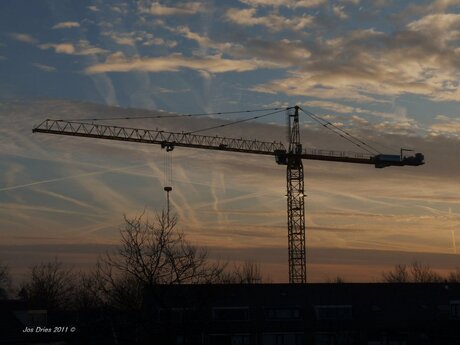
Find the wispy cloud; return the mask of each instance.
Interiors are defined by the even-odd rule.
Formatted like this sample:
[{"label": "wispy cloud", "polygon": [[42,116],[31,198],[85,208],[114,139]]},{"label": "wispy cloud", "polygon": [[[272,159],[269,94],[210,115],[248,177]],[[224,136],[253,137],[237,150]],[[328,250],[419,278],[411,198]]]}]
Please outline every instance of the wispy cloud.
[{"label": "wispy cloud", "polygon": [[88,9],[93,12],[99,12],[100,10],[97,6],[93,5],[89,6],[87,6]]},{"label": "wispy cloud", "polygon": [[290,8],[313,8],[318,7],[327,3],[327,0],[241,0],[239,1],[250,6],[258,7],[259,6],[265,6],[280,7],[282,6]]},{"label": "wispy cloud", "polygon": [[56,70],[56,68],[52,66],[47,65],[38,63],[33,63],[33,67],[34,66],[43,71],[48,72],[55,72]]},{"label": "wispy cloud", "polygon": [[430,125],[429,130],[431,135],[445,135],[460,138],[460,117],[450,117],[443,115],[438,115],[434,118],[436,119],[436,123]]},{"label": "wispy cloud", "polygon": [[300,16],[286,17],[273,13],[266,16],[256,16],[256,8],[242,9],[231,8],[225,13],[228,20],[238,25],[249,26],[262,25],[274,31],[289,30],[300,31],[311,26],[314,22],[314,18],[308,15]]},{"label": "wispy cloud", "polygon": [[72,22],[70,21],[68,22],[61,22],[56,24],[51,28],[54,29],[65,29],[76,28],[80,27],[80,23],[76,22]]},{"label": "wispy cloud", "polygon": [[290,72],[290,76],[253,87],[256,91],[272,93],[282,92],[291,95],[299,95],[308,94],[319,98],[332,99],[346,99],[364,102],[410,93],[424,96],[437,100],[457,100],[460,90],[453,77],[459,75],[458,56],[459,52],[454,39],[459,31],[460,16],[448,13],[428,16],[412,21],[399,31],[384,33],[371,29],[351,31],[337,37],[325,39],[319,38],[308,47],[313,54],[302,63],[297,65],[297,69]]},{"label": "wispy cloud", "polygon": [[[127,167],[115,168],[92,172],[86,173],[77,174],[69,176],[59,177],[60,178],[47,179],[13,186],[4,187],[0,188],[0,192],[12,191],[13,190],[31,187],[33,186],[46,184],[66,180],[73,179],[90,176],[98,175],[110,172],[121,171],[135,168],[136,166],[129,166]],[[139,166],[145,166],[144,164]]]},{"label": "wispy cloud", "polygon": [[187,2],[176,2],[174,6],[167,6],[163,5],[159,2],[154,2],[149,6],[140,6],[140,10],[144,13],[148,13],[155,16],[184,16],[193,15],[206,10],[205,4],[201,2],[193,1]]},{"label": "wispy cloud", "polygon": [[85,69],[86,73],[91,74],[114,72],[119,72],[142,71],[151,72],[178,71],[184,68],[196,70],[205,75],[217,73],[236,72],[241,72],[250,71],[262,68],[279,68],[283,65],[256,59],[247,60],[226,59],[219,55],[204,57],[186,57],[180,54],[174,54],[169,56],[153,58],[126,58],[120,55],[113,55],[108,58],[105,63],[101,63],[89,66]]},{"label": "wispy cloud", "polygon": [[333,5],[332,9],[334,14],[339,18],[342,20],[348,19],[348,16],[346,12],[345,11],[345,7],[342,5],[340,5],[336,4],[338,5]]},{"label": "wispy cloud", "polygon": [[50,43],[40,44],[39,48],[43,50],[52,49],[55,53],[59,54],[76,55],[92,55],[103,54],[108,53],[108,50],[97,47],[91,45],[89,41],[85,40],[80,40],[75,43],[70,42],[64,43]]},{"label": "wispy cloud", "polygon": [[38,40],[31,35],[26,33],[11,33],[10,36],[11,37],[16,40],[22,42],[32,44],[37,44],[38,42]]}]

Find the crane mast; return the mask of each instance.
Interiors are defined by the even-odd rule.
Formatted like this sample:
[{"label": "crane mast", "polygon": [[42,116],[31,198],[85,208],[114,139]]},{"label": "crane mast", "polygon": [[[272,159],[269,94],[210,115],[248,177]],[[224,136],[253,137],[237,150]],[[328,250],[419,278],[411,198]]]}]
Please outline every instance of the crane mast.
[{"label": "crane mast", "polygon": [[288,227],[289,283],[306,283],[306,254],[305,231],[304,183],[304,174],[302,160],[302,146],[300,142],[299,119],[299,107],[296,106],[292,109],[287,110],[288,131],[289,149],[287,153],[287,166],[286,170],[287,182],[287,205]]},{"label": "crane mast", "polygon": [[[170,132],[166,131],[96,124],[78,121],[57,120],[47,119],[33,129],[34,133],[44,133],[79,137],[92,138],[159,145],[167,151],[171,151],[176,147],[183,147],[274,156],[277,163],[286,166],[287,194],[288,232],[289,283],[306,283],[306,243],[305,234],[304,175],[302,159],[375,165],[376,169],[392,166],[418,166],[424,164],[424,156],[420,153],[406,157],[402,153],[397,155],[352,153],[340,151],[309,149],[303,149],[300,141],[299,106],[287,108],[288,149],[280,142],[272,142],[215,136],[207,136],[184,132]],[[171,186],[166,186],[165,191],[169,194]]]}]

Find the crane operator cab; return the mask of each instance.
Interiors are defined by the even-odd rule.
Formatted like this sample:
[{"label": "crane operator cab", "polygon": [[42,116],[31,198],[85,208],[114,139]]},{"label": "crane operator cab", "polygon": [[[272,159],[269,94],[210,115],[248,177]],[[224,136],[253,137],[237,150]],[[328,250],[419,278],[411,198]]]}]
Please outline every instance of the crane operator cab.
[{"label": "crane operator cab", "polygon": [[277,164],[282,165],[287,165],[287,154],[286,150],[276,150],[274,151],[275,155],[275,159]]}]

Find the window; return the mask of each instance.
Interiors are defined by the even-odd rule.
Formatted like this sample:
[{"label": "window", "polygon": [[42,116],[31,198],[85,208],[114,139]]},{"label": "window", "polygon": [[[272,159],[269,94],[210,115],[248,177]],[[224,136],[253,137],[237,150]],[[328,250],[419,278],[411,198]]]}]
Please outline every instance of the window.
[{"label": "window", "polygon": [[300,345],[305,343],[304,335],[300,333],[274,333],[272,334],[263,334],[262,340],[262,344],[265,345]]},{"label": "window", "polygon": [[273,320],[297,320],[301,319],[301,312],[300,308],[270,308],[265,310],[265,313],[266,319]]},{"label": "window", "polygon": [[320,306],[315,306],[317,320],[352,320],[352,305],[322,305]]},{"label": "window", "polygon": [[43,327],[47,325],[47,311],[45,310],[24,310],[22,311],[15,311],[14,313],[17,319],[19,319],[23,325],[30,327],[34,327],[38,326]]},{"label": "window", "polygon": [[213,308],[213,318],[214,320],[223,321],[237,321],[248,320],[249,316],[249,312],[248,307],[221,307],[217,308]]},{"label": "window", "polygon": [[209,344],[212,345],[250,345],[250,335],[244,334],[238,334],[234,335],[226,334],[215,334],[209,336]]},{"label": "window", "polygon": [[[315,333],[315,340],[314,345],[346,345],[357,344],[359,338],[357,334],[352,332],[345,332],[338,331],[334,332],[319,332]],[[379,343],[377,345],[384,345]]]},{"label": "window", "polygon": [[333,333],[328,333],[324,332],[322,333],[316,333],[315,336],[315,345],[334,345],[335,343],[335,338]]},{"label": "window", "polygon": [[180,322],[194,320],[198,317],[196,310],[193,308],[170,308],[168,309],[160,309],[159,313],[159,317],[160,321],[176,322]]},{"label": "window", "polygon": [[456,320],[460,320],[460,301],[450,301],[450,318]]}]

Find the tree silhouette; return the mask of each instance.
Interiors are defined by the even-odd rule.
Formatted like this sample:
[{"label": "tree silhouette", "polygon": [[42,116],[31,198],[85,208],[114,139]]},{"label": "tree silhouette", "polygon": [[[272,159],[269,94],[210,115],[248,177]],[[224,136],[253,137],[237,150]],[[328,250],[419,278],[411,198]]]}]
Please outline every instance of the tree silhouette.
[{"label": "tree silhouette", "polygon": [[24,299],[33,303],[34,305],[47,307],[49,309],[63,309],[68,308],[72,301],[75,288],[75,276],[71,269],[64,268],[62,262],[56,258],[52,261],[38,264],[32,267],[30,271],[30,278],[20,286],[19,296]]},{"label": "tree silhouette", "polygon": [[382,273],[383,281],[390,283],[406,283],[410,282],[417,283],[428,283],[441,282],[444,280],[441,275],[432,270],[432,268],[428,265],[415,260],[411,263],[409,267],[404,264],[400,264],[396,265],[392,271],[384,272]]},{"label": "tree silhouette", "polygon": [[263,279],[260,270],[260,265],[256,263],[250,261],[246,261],[241,264],[235,264],[233,270],[226,270],[216,279],[215,283],[232,284],[254,284],[261,283]]},{"label": "tree silhouette", "polygon": [[108,253],[99,260],[94,278],[98,283],[99,289],[107,301],[119,306],[137,307],[142,300],[143,289],[160,284],[183,284],[212,283],[218,281],[226,266],[218,262],[213,263],[208,259],[208,255],[205,249],[194,246],[187,241],[184,234],[177,230],[177,216],[169,217],[164,211],[155,215],[152,222],[143,214],[133,218],[124,217],[124,227],[120,230],[121,244],[115,253]]},{"label": "tree silhouette", "polygon": [[452,283],[460,283],[460,267],[456,267],[455,271],[449,273],[448,279],[447,280]]},{"label": "tree silhouette", "polygon": [[0,299],[6,299],[8,296],[8,290],[11,284],[11,278],[9,270],[9,268],[7,265],[0,262]]}]

